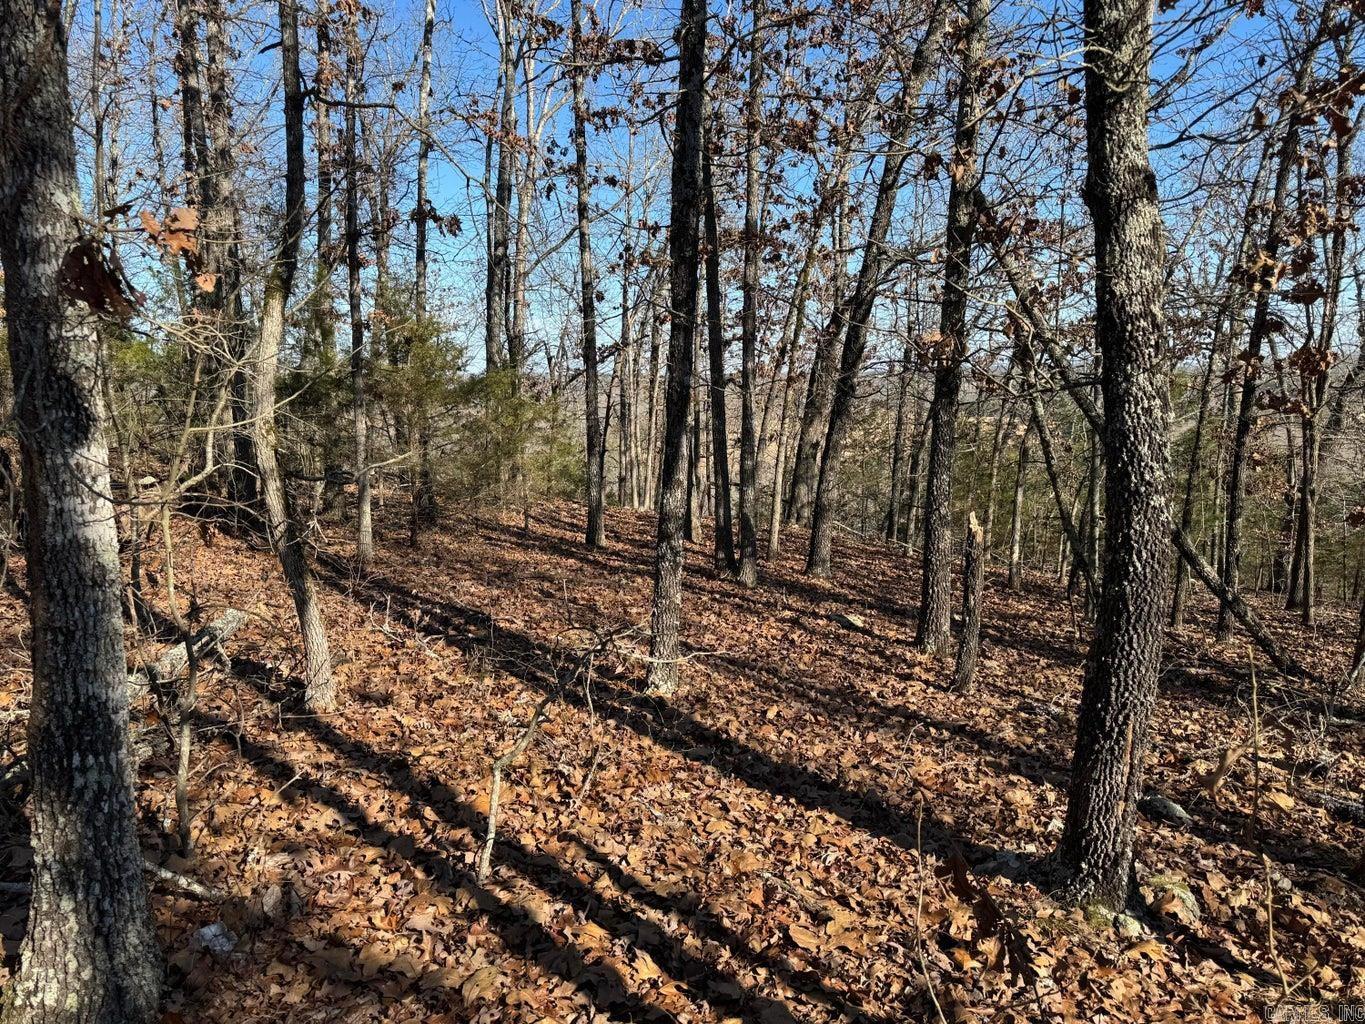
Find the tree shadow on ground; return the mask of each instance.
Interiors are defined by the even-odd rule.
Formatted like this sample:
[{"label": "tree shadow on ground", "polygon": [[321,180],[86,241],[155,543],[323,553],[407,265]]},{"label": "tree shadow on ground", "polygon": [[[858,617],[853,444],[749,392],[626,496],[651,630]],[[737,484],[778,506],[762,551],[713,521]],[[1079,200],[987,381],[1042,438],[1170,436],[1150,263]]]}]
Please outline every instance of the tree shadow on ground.
[{"label": "tree shadow on ground", "polygon": [[[785,1003],[746,989],[731,974],[687,951],[681,938],[669,936],[621,900],[579,879],[577,872],[553,857],[506,838],[497,839],[494,860],[499,873],[513,872],[616,936],[632,935],[634,946],[645,952],[694,999],[736,1009],[745,1020],[770,1024],[796,1024]],[[672,1019],[670,1015],[630,992],[630,980],[569,940],[561,940],[522,907],[509,902],[478,883],[472,872],[453,861],[467,853],[429,839],[433,846],[418,846],[405,858],[436,881],[444,893],[467,893],[496,927],[508,951],[540,965],[594,996],[600,1004],[636,1020]],[[361,770],[379,775],[386,785],[418,805],[411,817],[415,820],[424,806],[449,826],[479,836],[487,826],[484,816],[404,755],[382,751],[341,731],[323,718],[292,715],[281,720],[286,728],[302,731]],[[730,954],[853,1020],[884,1024],[901,1018],[872,1015],[862,1010],[855,993],[840,991],[812,971],[796,967],[784,958],[751,951],[741,938],[717,923],[714,913],[693,914],[694,934],[725,947]],[[307,779],[308,792],[352,822],[368,842],[390,848],[404,835],[378,822],[345,795],[315,779]],[[225,720],[212,720],[226,746],[236,745],[244,758],[274,781],[298,780],[300,772]],[[589,856],[621,891],[658,910],[677,910],[677,901],[655,891],[631,873],[579,839]],[[234,659],[233,672],[269,700],[290,706],[301,697],[301,684],[294,679],[282,687],[274,684],[270,667],[247,659]]]}]

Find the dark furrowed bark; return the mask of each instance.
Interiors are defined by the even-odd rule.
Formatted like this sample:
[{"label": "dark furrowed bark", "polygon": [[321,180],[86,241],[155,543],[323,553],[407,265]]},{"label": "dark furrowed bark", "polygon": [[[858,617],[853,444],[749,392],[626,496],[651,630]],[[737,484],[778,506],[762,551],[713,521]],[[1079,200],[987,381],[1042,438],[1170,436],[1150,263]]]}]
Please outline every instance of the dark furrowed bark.
[{"label": "dark furrowed bark", "polygon": [[697,262],[699,245],[698,212],[701,196],[701,153],[707,10],[705,0],[682,0],[679,30],[679,89],[672,170],[671,216],[668,241],[670,261],[670,320],[664,429],[651,626],[652,636],[648,686],[652,692],[667,693],[676,688],[679,676],[679,633],[682,598],[683,544],[687,512],[687,431],[691,402],[698,285]]},{"label": "dark furrowed bark", "polygon": [[1166,496],[1168,403],[1163,315],[1164,253],[1156,181],[1148,156],[1146,87],[1151,59],[1151,6],[1141,0],[1089,0],[1085,3],[1087,150],[1089,166],[1083,192],[1096,229],[1096,336],[1102,359],[1106,522],[1103,581],[1094,636],[1084,678],[1066,819],[1059,849],[1071,899],[1116,909],[1125,905],[1130,893],[1137,803],[1161,652],[1170,579],[1170,522]]},{"label": "dark furrowed bark", "polygon": [[989,7],[985,0],[971,0],[968,6],[968,22],[952,157],[957,168],[950,187],[943,292],[933,398],[931,406],[924,526],[924,551],[916,645],[922,653],[943,653],[949,641],[951,613],[951,512],[953,473],[957,450],[956,426],[964,363],[967,355],[967,311],[972,257],[977,221],[974,197],[979,175],[976,154],[980,105],[980,64],[984,58]]}]

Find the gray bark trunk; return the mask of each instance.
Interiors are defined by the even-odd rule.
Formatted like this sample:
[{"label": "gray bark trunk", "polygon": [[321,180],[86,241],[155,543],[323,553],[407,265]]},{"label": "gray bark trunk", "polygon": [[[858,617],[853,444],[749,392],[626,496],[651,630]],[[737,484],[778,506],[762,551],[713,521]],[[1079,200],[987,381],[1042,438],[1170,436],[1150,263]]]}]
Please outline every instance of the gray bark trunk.
[{"label": "gray bark trunk", "polygon": [[[3,260],[8,335],[27,522],[33,685],[27,736],[31,794],[32,895],[19,972],[7,989],[0,1019],[17,1024],[143,1024],[154,1019],[160,992],[160,957],[147,908],[128,746],[128,687],[120,608],[121,582],[103,422],[105,413],[96,384],[97,342],[92,315],[72,298],[70,270],[79,276],[80,216],[67,71],[66,34],[58,5],[5,0],[0,3],[0,108],[8,112],[7,130],[0,142],[0,256]],[[87,238],[82,251],[97,251]]]},{"label": "gray bark trunk", "polygon": [[298,70],[297,10],[292,0],[280,0],[286,145],[286,215],[281,241],[266,284],[252,365],[252,413],[257,469],[261,484],[267,530],[293,600],[305,651],[305,699],[311,710],[329,710],[337,703],[329,646],[307,558],[278,463],[275,412],[275,385],[286,308],[296,274],[299,244],[304,225],[303,99]]}]

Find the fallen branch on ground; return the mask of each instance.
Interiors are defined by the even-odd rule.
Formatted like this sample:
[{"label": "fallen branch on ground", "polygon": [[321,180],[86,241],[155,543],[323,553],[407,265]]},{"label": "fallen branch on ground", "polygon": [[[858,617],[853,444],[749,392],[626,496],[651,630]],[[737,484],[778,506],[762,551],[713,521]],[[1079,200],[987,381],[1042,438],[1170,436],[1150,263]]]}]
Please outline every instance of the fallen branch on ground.
[{"label": "fallen branch on ground", "polygon": [[[176,677],[188,665],[189,653],[184,643],[178,642],[171,645],[158,659],[155,663],[135,673],[130,677],[129,684],[135,690],[168,682]],[[229,608],[193,636],[192,643],[197,657],[220,647],[224,641],[240,629],[247,621],[246,612]]]}]

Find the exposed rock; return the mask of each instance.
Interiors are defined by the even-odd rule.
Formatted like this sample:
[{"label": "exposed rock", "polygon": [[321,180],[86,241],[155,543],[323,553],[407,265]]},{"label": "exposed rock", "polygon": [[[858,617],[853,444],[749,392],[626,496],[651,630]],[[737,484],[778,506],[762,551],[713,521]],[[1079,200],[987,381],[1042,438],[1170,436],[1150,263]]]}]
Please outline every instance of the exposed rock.
[{"label": "exposed rock", "polygon": [[1114,928],[1123,939],[1136,939],[1143,933],[1142,925],[1136,917],[1128,914],[1117,914],[1113,920]]},{"label": "exposed rock", "polygon": [[1192,817],[1181,805],[1158,793],[1148,791],[1139,801],[1138,807],[1140,812],[1149,818],[1180,826],[1188,825],[1192,821]]},{"label": "exposed rock", "polygon": [[194,932],[190,941],[191,950],[205,950],[217,957],[224,957],[232,953],[237,943],[237,936],[220,921],[203,927]]}]

